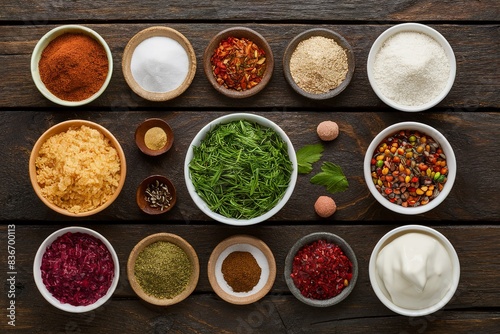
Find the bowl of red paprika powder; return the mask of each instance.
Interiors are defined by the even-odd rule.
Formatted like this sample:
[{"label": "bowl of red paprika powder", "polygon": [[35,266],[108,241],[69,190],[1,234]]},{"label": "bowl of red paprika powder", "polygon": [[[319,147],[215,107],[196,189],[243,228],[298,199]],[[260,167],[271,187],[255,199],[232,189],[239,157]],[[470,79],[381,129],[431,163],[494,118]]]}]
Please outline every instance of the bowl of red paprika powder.
[{"label": "bowl of red paprika powder", "polygon": [[274,58],[272,50],[268,42],[261,34],[254,30],[246,27],[231,27],[216,34],[211,40],[205,50],[203,58],[205,75],[210,83],[217,91],[226,96],[233,98],[246,98],[252,96],[262,91],[271,79],[274,67]]},{"label": "bowl of red paprika powder", "polygon": [[55,28],[46,33],[38,42],[33,51],[31,59],[31,72],[33,81],[40,92],[49,100],[60,105],[72,107],[79,106],[92,102],[104,92],[110,82],[113,70],[113,60],[111,51],[105,40],[95,31],[87,27],[79,25],[64,25]]},{"label": "bowl of red paprika powder", "polygon": [[318,307],[328,307],[340,303],[353,291],[358,277],[358,265],[356,256],[350,245],[342,238],[335,234],[328,232],[314,232],[299,239],[292,247],[286,256],[284,275],[287,285],[293,295],[302,302],[308,305]]},{"label": "bowl of red paprika powder", "polygon": [[49,235],[41,244],[34,258],[33,271],[34,279],[37,287],[42,296],[51,304],[58,309],[72,313],[80,313],[92,311],[106,303],[113,294],[118,284],[120,273],[119,259],[112,245],[103,235],[91,229],[77,226],[70,226],[58,230]]}]

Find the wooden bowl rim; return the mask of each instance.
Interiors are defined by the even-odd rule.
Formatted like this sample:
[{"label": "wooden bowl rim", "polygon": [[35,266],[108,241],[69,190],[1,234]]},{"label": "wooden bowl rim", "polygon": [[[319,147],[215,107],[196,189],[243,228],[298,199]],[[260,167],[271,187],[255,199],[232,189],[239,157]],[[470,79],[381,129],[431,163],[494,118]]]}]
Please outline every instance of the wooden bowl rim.
[{"label": "wooden bowl rim", "polygon": [[[135,293],[143,300],[151,304],[162,306],[169,306],[180,302],[187,298],[192,293],[196,287],[199,279],[199,275],[200,271],[198,255],[192,245],[183,238],[176,234],[164,232],[160,232],[148,236],[139,241],[134,247],[130,253],[127,263],[127,276],[130,284]],[[134,268],[135,261],[142,250],[149,245],[158,241],[164,241],[172,243],[180,247],[188,256],[191,262],[193,271],[187,286],[180,294],[170,299],[163,299],[148,295],[142,289],[135,277]]]}]

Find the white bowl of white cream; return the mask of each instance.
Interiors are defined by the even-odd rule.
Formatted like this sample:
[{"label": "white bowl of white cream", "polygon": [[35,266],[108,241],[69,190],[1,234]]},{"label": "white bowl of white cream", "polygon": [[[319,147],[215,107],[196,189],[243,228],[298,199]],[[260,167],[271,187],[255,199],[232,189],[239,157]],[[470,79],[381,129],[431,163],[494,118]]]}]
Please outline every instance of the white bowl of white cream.
[{"label": "white bowl of white cream", "polygon": [[369,264],[369,274],[372,287],[379,300],[391,310],[399,314],[414,317],[427,315],[437,311],[446,305],[453,297],[458,286],[460,275],[460,265],[458,256],[453,246],[445,236],[436,230],[422,225],[406,225],[394,229],[385,234],[379,241],[372,252]]}]

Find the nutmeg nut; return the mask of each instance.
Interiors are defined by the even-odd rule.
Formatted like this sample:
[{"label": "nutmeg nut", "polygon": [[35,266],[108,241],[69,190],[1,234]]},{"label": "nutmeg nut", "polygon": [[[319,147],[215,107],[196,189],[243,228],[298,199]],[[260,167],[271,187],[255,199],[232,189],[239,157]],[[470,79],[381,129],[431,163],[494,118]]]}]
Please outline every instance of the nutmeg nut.
[{"label": "nutmeg nut", "polygon": [[334,214],[337,208],[335,201],[331,197],[327,196],[319,196],[314,205],[315,210],[317,214],[321,217],[325,218],[330,216]]},{"label": "nutmeg nut", "polygon": [[324,121],[318,124],[317,129],[317,133],[320,139],[324,141],[331,141],[337,138],[339,134],[339,128],[337,123],[332,121],[327,120],[329,121]]}]

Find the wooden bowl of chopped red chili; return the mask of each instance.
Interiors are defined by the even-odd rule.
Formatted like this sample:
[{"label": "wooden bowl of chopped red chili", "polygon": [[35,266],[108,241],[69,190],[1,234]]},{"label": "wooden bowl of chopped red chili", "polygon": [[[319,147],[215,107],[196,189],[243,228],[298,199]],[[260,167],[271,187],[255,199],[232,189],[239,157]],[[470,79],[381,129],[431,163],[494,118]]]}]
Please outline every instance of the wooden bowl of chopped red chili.
[{"label": "wooden bowl of chopped red chili", "polygon": [[318,307],[327,307],[340,303],[351,293],[355,286],[358,275],[358,265],[356,256],[353,250],[347,242],[337,235],[327,232],[315,232],[300,238],[292,247],[286,257],[284,274],[287,285],[293,295],[302,302],[308,305]]},{"label": "wooden bowl of chopped red chili", "polygon": [[205,50],[203,59],[204,71],[208,80],[216,90],[226,96],[233,98],[246,98],[254,95],[261,91],[268,83],[271,79],[274,67],[274,59],[272,50],[266,39],[259,33],[252,29],[244,27],[231,27],[216,34],[211,40]]},{"label": "wooden bowl of chopped red chili", "polygon": [[76,313],[88,312],[94,310],[104,304],[113,294],[118,284],[120,271],[119,260],[113,247],[107,239],[96,231],[82,227],[72,226],[55,231],[42,242],[35,256],[33,268],[34,279],[39,291],[48,302],[57,308],[67,312]]}]

